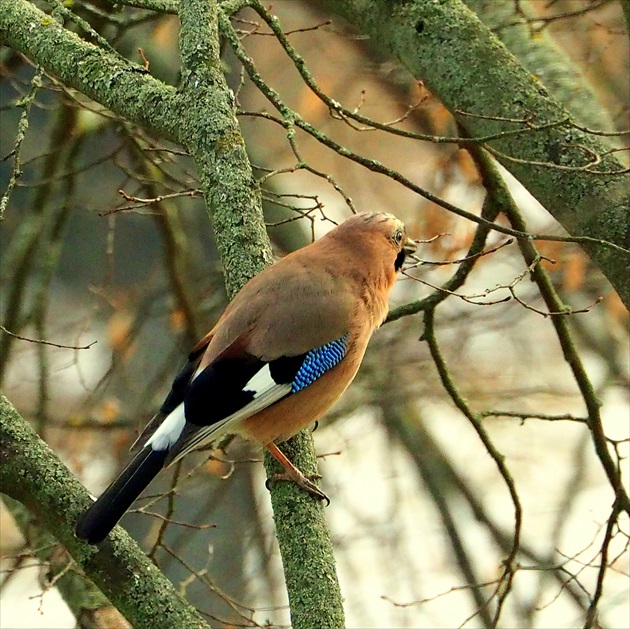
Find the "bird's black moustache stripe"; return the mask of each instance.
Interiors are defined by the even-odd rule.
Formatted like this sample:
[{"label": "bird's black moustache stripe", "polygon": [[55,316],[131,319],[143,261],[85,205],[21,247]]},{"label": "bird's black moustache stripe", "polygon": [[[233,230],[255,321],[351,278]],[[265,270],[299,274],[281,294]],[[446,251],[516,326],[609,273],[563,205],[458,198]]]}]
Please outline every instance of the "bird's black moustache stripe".
[{"label": "bird's black moustache stripe", "polygon": [[394,266],[396,271],[400,271],[401,270],[406,258],[406,252],[403,248],[397,256],[395,260]]}]

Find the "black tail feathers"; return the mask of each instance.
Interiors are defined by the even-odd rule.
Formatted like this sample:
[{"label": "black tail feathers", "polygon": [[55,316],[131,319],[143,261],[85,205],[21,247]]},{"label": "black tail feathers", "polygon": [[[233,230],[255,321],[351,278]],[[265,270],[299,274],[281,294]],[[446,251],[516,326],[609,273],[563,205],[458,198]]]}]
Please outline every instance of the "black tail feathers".
[{"label": "black tail feathers", "polygon": [[91,544],[97,544],[102,542],[135,500],[149,484],[162,468],[167,457],[168,450],[154,451],[149,447],[145,447],[139,452],[118,477],[80,518],[75,528],[75,533],[78,538],[86,541]]}]

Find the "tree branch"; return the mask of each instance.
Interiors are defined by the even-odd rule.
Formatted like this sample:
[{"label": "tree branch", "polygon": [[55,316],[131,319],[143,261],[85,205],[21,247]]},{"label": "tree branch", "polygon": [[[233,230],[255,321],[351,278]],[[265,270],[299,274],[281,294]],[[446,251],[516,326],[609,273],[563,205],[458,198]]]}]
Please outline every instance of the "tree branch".
[{"label": "tree branch", "polygon": [[161,628],[181,627],[202,629],[208,626],[194,608],[180,598],[173,586],[119,526],[97,550],[78,540],[73,533],[73,527],[79,515],[91,502],[88,493],[51,450],[36,434],[5,397],[0,395],[0,483],[3,493],[22,503],[37,520],[37,524],[46,528],[63,544],[75,562],[134,626]]},{"label": "tree branch", "polygon": [[537,30],[534,37],[532,30],[532,26],[516,14],[514,0],[493,0],[489,2],[482,0],[464,0],[465,4],[493,31],[509,50],[532,75],[538,77],[556,100],[569,110],[580,124],[604,131],[612,131],[614,127],[609,111],[599,102],[596,91],[565,52],[555,41],[548,30]]},{"label": "tree branch", "polygon": [[[418,79],[423,80],[468,132],[472,138],[500,133],[531,124],[539,126],[570,117],[570,113],[550,97],[541,82],[518,63],[505,47],[461,0],[453,0],[447,3],[419,0],[403,3],[392,3],[385,0],[343,0],[328,4],[330,10],[343,16],[359,31],[370,36],[375,45],[395,57]],[[614,243],[626,249],[630,248],[630,178],[627,170],[596,137],[574,125],[540,128],[536,133],[504,136],[487,144],[501,162],[547,209],[572,236],[589,236]],[[628,256],[594,243],[582,245],[618,292],[623,302],[630,308],[630,277],[627,272]],[[587,153],[597,157],[598,165],[588,166]]]},{"label": "tree branch", "polygon": [[[524,260],[530,269],[530,276],[537,285],[541,295],[550,313],[556,313],[551,316],[551,322],[555,330],[561,349],[581,394],[587,411],[586,423],[590,431],[594,449],[606,474],[615,495],[615,499],[620,509],[630,514],[630,499],[623,483],[620,467],[613,458],[609,449],[600,411],[600,403],[590,379],[576,348],[567,319],[562,315],[567,309],[557,293],[546,271],[540,263],[541,257],[533,242],[519,238],[517,242]],[[527,225],[495,165],[483,149],[474,147],[469,149],[482,176],[483,181],[494,204],[502,208],[510,223],[519,230],[527,230]]]}]

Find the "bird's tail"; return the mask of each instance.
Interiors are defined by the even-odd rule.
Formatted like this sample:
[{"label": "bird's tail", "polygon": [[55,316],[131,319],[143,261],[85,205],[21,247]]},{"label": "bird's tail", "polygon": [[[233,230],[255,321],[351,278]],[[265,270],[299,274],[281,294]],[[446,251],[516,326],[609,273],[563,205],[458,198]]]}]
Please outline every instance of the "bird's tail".
[{"label": "bird's tail", "polygon": [[86,541],[91,544],[97,544],[104,540],[126,511],[162,468],[168,454],[167,450],[154,450],[150,447],[144,447],[127,466],[120,475],[105,491],[97,500],[80,518],[75,528],[75,533],[78,538]]}]

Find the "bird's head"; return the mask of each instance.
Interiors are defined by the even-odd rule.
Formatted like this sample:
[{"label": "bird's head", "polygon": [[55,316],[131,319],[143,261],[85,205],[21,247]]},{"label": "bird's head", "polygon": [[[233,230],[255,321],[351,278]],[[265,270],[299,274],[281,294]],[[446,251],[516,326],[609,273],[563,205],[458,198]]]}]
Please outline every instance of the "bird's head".
[{"label": "bird's head", "polygon": [[400,271],[407,256],[414,253],[417,247],[415,242],[407,235],[404,223],[392,214],[381,212],[377,213],[364,213],[358,214],[348,219],[332,232],[352,243],[352,241],[368,245],[375,255],[383,256],[392,261],[396,272]]}]

